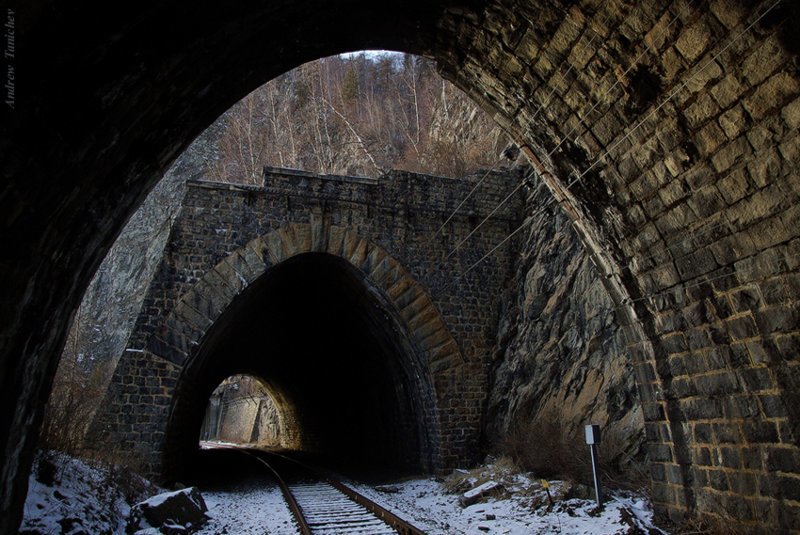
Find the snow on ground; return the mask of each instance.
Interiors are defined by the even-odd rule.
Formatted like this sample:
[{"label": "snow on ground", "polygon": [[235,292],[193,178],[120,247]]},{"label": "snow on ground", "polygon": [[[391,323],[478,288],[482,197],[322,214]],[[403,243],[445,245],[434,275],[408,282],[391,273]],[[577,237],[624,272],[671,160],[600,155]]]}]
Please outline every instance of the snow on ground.
[{"label": "snow on ground", "polygon": [[[462,471],[461,488],[456,493],[451,477],[445,483],[434,478],[417,478],[387,485],[375,486],[352,482],[348,483],[369,498],[406,519],[430,535],[475,535],[492,534],[527,535],[545,533],[608,535],[663,532],[653,526],[653,512],[644,496],[631,493],[614,493],[599,514],[595,513],[596,506],[593,500],[565,498],[572,485],[558,481],[549,482],[554,505],[550,508],[546,491],[538,480],[527,474],[520,474],[506,468],[489,465],[470,472]],[[254,481],[228,489],[202,492],[213,519],[200,533],[206,535],[266,533],[284,535],[299,533],[277,487]],[[474,474],[489,472],[499,485],[491,496],[484,496],[479,503],[463,508],[459,502],[461,496],[475,487],[492,488]]]},{"label": "snow on ground", "polygon": [[[653,513],[645,497],[634,493],[612,493],[600,512],[596,512],[596,503],[592,500],[566,498],[572,485],[559,481],[548,482],[553,503],[551,507],[547,492],[540,481],[527,474],[521,474],[504,467],[489,465],[473,471],[457,473],[444,482],[431,478],[409,480],[395,484],[376,487],[352,483],[357,490],[369,498],[409,521],[430,535],[461,534],[471,535],[486,534],[530,535],[536,533],[549,533],[605,535],[635,533],[665,533],[653,525]],[[468,492],[475,488],[493,489],[492,494],[484,496],[479,502],[464,507],[459,503],[462,495],[472,498],[475,493]]]},{"label": "snow on ground", "polygon": [[232,486],[223,490],[205,491],[201,490],[209,511],[210,521],[197,533],[203,535],[222,535],[226,534],[257,535],[267,534],[286,535],[299,533],[289,510],[277,485],[266,485],[262,482],[251,481]]},{"label": "snow on ground", "polygon": [[[522,474],[507,466],[487,464],[473,471],[458,471],[444,481],[433,478],[419,478],[378,486],[350,482],[358,491],[404,518],[430,535],[534,534],[545,533],[607,535],[643,533],[650,534],[665,533],[653,526],[653,513],[645,497],[632,493],[612,493],[601,511],[597,513],[593,500],[570,498],[575,492],[574,486],[560,481],[548,481],[552,504],[542,483],[528,474]],[[145,484],[141,478],[128,476],[121,481],[118,474],[93,467],[82,461],[65,457],[49,462],[40,455],[30,479],[21,533],[36,534],[123,534],[131,503],[158,493],[159,489]],[[253,474],[244,479],[201,490],[208,509],[209,521],[198,533],[202,535],[248,535],[263,534],[288,535],[298,533],[294,521],[278,487],[265,476]],[[468,492],[478,487],[487,493],[483,496]],[[150,494],[133,497],[131,488]],[[459,500],[472,503],[463,507]]]},{"label": "snow on ground", "polygon": [[24,508],[24,518],[20,530],[20,534],[66,534],[89,533],[125,533],[125,523],[130,510],[130,503],[126,498],[127,493],[130,500],[136,500],[138,491],[154,491],[144,480],[127,472],[109,470],[89,465],[84,461],[54,452],[38,453],[29,481],[29,488]]},{"label": "snow on ground", "polygon": [[474,504],[464,508],[459,505],[459,495],[447,494],[443,484],[433,479],[416,479],[390,486],[392,493],[381,492],[372,487],[359,484],[352,485],[360,492],[369,498],[409,521],[430,535],[468,534],[473,535],[489,533],[517,535],[537,533],[588,534],[592,535],[638,533],[634,527],[647,534],[651,529],[654,533],[660,533],[652,526],[652,511],[642,497],[615,496],[606,503],[602,512],[595,516],[590,513],[596,506],[593,501],[576,499],[560,501],[548,513],[546,503],[536,510],[531,510],[532,495],[513,495],[509,497],[487,498],[485,502]]}]

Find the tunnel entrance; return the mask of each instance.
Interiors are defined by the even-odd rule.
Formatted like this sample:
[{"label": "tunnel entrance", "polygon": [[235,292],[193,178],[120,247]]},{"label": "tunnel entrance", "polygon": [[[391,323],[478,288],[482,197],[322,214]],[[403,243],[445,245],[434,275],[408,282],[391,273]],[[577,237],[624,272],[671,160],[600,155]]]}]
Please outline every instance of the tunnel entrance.
[{"label": "tunnel entrance", "polygon": [[291,447],[291,430],[286,428],[286,420],[281,405],[273,398],[265,382],[256,377],[248,375],[234,375],[224,380],[213,391],[208,401],[200,434],[200,446],[210,443],[221,443],[268,448]]},{"label": "tunnel entrance", "polygon": [[380,291],[371,287],[363,275],[342,259],[328,254],[309,253],[296,256],[272,268],[240,294],[210,329],[177,384],[175,403],[167,432],[166,467],[168,476],[181,477],[187,469],[187,454],[198,449],[209,398],[223,379],[239,373],[256,376],[275,402],[281,421],[281,446],[314,454],[337,466],[362,470],[371,467],[402,472],[430,470],[432,450],[428,433],[436,427],[428,421],[433,407],[433,394],[418,352],[406,336]]}]

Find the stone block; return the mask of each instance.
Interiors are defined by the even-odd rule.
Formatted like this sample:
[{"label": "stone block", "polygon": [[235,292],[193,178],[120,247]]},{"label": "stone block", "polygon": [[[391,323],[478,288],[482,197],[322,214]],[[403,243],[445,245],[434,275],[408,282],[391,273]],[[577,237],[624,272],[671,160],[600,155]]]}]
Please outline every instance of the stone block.
[{"label": "stone block", "polygon": [[661,344],[663,348],[668,354],[681,353],[688,351],[688,345],[684,336],[682,333],[674,333],[661,339]]},{"label": "stone block", "polygon": [[710,90],[711,94],[717,103],[722,109],[726,109],[736,102],[743,93],[745,89],[739,82],[736,76],[732,74],[727,74],[724,78],[714,85]]},{"label": "stone block", "polygon": [[750,421],[743,424],[743,432],[749,443],[753,444],[768,443],[774,443],[778,441],[778,430],[774,423],[763,421]]},{"label": "stone block", "polygon": [[710,249],[706,248],[676,259],[676,267],[683,281],[690,280],[713,271],[719,267]]},{"label": "stone block", "polygon": [[663,76],[666,82],[672,82],[684,69],[683,61],[674,46],[668,48],[662,53],[660,62],[663,67]]},{"label": "stone block", "polygon": [[666,207],[670,207],[686,198],[689,194],[689,187],[681,180],[677,179],[670,182],[660,189],[658,193],[662,201]]},{"label": "stone block", "polygon": [[746,137],[740,136],[726,145],[717,152],[711,159],[712,164],[715,170],[719,173],[725,172],[738,163],[748,158],[753,151]]},{"label": "stone block", "polygon": [[735,340],[742,340],[754,337],[758,334],[758,329],[752,316],[748,314],[734,318],[726,322],[726,325],[731,336]]},{"label": "stone block", "polygon": [[785,72],[778,72],[760,85],[752,95],[744,99],[743,105],[752,118],[757,121],[766,116],[771,110],[782,108],[787,100],[796,96],[800,90],[800,83],[796,78]]},{"label": "stone block", "polygon": [[712,0],[709,4],[711,11],[720,22],[728,29],[732,29],[738,25],[742,19],[746,16],[748,12],[744,5],[735,0]]},{"label": "stone block", "polygon": [[719,180],[717,187],[724,200],[729,204],[733,204],[745,197],[752,189],[747,179],[747,176],[743,169],[737,169],[727,174]]},{"label": "stone block", "polygon": [[679,53],[689,62],[693,62],[699,58],[705,51],[711,39],[711,33],[705,21],[701,19],[682,31],[677,40],[675,46]]},{"label": "stone block", "polygon": [[[776,512],[776,514],[772,516],[777,516],[777,523],[782,529],[787,530],[793,529],[800,524],[800,505],[796,505],[784,502],[783,502]],[[759,515],[759,518],[767,519],[766,515]]]},{"label": "stone block", "polygon": [[698,95],[697,99],[682,112],[690,128],[697,129],[714,117],[718,115],[720,111],[719,105],[715,102],[709,94],[704,92]]},{"label": "stone block", "polygon": [[672,449],[667,444],[649,444],[647,447],[648,455],[651,462],[657,463],[661,462],[670,463],[673,461]]},{"label": "stone block", "polygon": [[777,477],[777,484],[781,497],[785,500],[800,501],[800,477],[793,475],[786,475]]},{"label": "stone block", "polygon": [[[740,522],[750,522],[755,518],[753,508],[751,501],[743,497],[734,495],[730,495],[723,498],[723,509],[729,518],[733,518]],[[734,477],[732,473],[729,477]],[[734,487],[731,485],[732,491]]]},{"label": "stone block", "polygon": [[650,475],[652,480],[658,482],[662,482],[666,481],[666,474],[665,465],[660,463],[650,463]]},{"label": "stone block", "polygon": [[715,399],[688,399],[686,400],[681,400],[680,406],[686,418],[691,421],[698,420],[709,420],[723,418],[723,410],[720,401]]},{"label": "stone block", "polygon": [[800,359],[800,335],[794,333],[783,336],[778,336],[773,339],[775,344],[777,347],[777,356],[788,362],[796,361]]},{"label": "stone block", "polygon": [[752,53],[742,62],[742,70],[744,77],[751,86],[755,86],[759,84],[776,71],[787,59],[783,47],[778,41],[778,36],[775,34],[770,35],[760,43],[753,47]]},{"label": "stone block", "polygon": [[762,333],[766,334],[770,333],[796,331],[800,322],[800,311],[797,306],[788,305],[786,306],[776,306],[757,312],[755,316],[758,326]]},{"label": "stone block", "polygon": [[783,108],[781,115],[788,127],[795,130],[800,129],[800,97],[798,97]]},{"label": "stone block", "polygon": [[720,491],[729,491],[729,486],[726,474],[723,470],[708,470],[706,474],[709,486],[714,489]]},{"label": "stone block", "polygon": [[796,473],[800,467],[800,449],[790,446],[768,446],[766,449],[766,462],[765,466],[767,470],[784,472],[789,473]]},{"label": "stone block", "polygon": [[[696,423],[693,427],[693,434],[695,442],[699,444],[709,444],[713,443],[712,428],[710,424],[702,423]],[[703,448],[707,453],[707,449]]]},{"label": "stone block", "polygon": [[690,350],[694,351],[700,349],[710,347],[713,345],[709,336],[706,330],[701,328],[697,328],[687,331],[686,337]]},{"label": "stone block", "polygon": [[719,456],[722,466],[729,468],[737,469],[741,466],[741,462],[738,450],[736,448],[728,447],[721,447],[719,450]]},{"label": "stone block", "polygon": [[[703,447],[701,448],[694,448],[693,463],[699,466],[708,467],[713,465],[709,448]],[[704,477],[706,477],[705,470],[699,470],[696,472],[702,473]],[[705,484],[702,482],[697,482],[702,486]]]},{"label": "stone block", "polygon": [[725,396],[736,393],[742,390],[735,376],[729,372],[725,373],[721,373],[696,377],[694,380],[695,385],[699,393],[706,396]]},{"label": "stone block", "polygon": [[800,161],[800,134],[795,133],[795,134],[784,140],[778,147],[779,152],[783,159],[791,164],[795,164]]},{"label": "stone block", "polygon": [[[692,77],[686,79],[686,88],[689,92],[694,93],[705,90],[710,83],[715,82],[723,75],[723,70],[719,63],[708,54],[706,57],[699,61],[700,67],[695,69],[690,76]],[[680,100],[680,92],[678,96]]]},{"label": "stone block", "polygon": [[718,119],[719,123],[729,140],[733,140],[741,134],[744,133],[748,125],[742,106],[737,106],[721,114]]},{"label": "stone block", "polygon": [[696,191],[689,197],[688,202],[693,211],[699,219],[706,219],[720,211],[727,205],[716,186],[707,186],[697,191]]},{"label": "stone block", "polygon": [[748,391],[754,392],[761,391],[770,390],[775,387],[774,382],[767,368],[751,368],[740,370],[738,372],[742,380]]},{"label": "stone block", "polygon": [[727,139],[726,135],[716,122],[709,122],[700,130],[696,133],[694,139],[697,146],[701,153],[705,155],[712,155]]},{"label": "stone block", "polygon": [[662,421],[666,419],[664,412],[663,406],[659,403],[655,402],[643,402],[642,407],[644,416],[647,421]]},{"label": "stone block", "polygon": [[[788,415],[783,401],[780,396],[772,394],[766,394],[758,396],[764,415],[768,418],[784,418]],[[774,384],[770,381],[770,385],[774,388]],[[765,388],[766,391],[769,388]]]}]

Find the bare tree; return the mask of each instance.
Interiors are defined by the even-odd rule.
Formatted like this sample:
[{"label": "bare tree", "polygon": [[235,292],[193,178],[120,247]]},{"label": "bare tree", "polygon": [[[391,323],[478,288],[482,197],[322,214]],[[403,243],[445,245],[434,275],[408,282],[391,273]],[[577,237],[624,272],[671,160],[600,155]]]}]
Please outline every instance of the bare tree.
[{"label": "bare tree", "polygon": [[215,180],[258,184],[263,165],[296,167],[323,173],[376,174],[393,167],[453,176],[461,175],[470,170],[491,165],[507,142],[502,131],[461,92],[438,76],[432,63],[424,58],[400,55],[368,56],[363,54],[353,57],[330,57],[303,65],[256,90],[224,115],[225,131],[219,145],[221,155],[212,175]]}]

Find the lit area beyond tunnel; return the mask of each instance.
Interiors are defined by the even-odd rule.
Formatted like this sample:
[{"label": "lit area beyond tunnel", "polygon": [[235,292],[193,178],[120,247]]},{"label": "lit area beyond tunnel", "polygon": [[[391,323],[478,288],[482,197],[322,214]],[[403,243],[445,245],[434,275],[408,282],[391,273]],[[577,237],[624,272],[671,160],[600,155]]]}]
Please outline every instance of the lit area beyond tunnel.
[{"label": "lit area beyond tunnel", "polygon": [[[266,272],[233,302],[211,329],[177,387],[176,400],[167,435],[167,471],[172,475],[179,476],[189,469],[186,462],[197,449],[199,440],[217,440],[277,447],[313,454],[328,464],[348,469],[408,472],[430,469],[433,422],[428,421],[432,408],[432,389],[426,381],[415,349],[400,328],[380,294],[348,263],[330,255],[311,253],[292,258]],[[274,438],[259,444],[258,433],[251,424],[249,437],[246,432],[226,437],[224,425],[210,430],[214,403],[221,402],[218,387],[234,374],[248,374],[257,385],[252,390],[267,393],[275,405],[272,426]],[[248,401],[230,396],[228,401],[242,405]],[[255,420],[256,414],[241,418]]]},{"label": "lit area beyond tunnel", "polygon": [[249,375],[234,375],[224,380],[214,390],[209,399],[200,435],[200,446],[217,443],[266,448],[291,448],[293,444],[293,428],[288,425],[291,421],[287,416],[285,406],[272,394],[264,381]]}]

